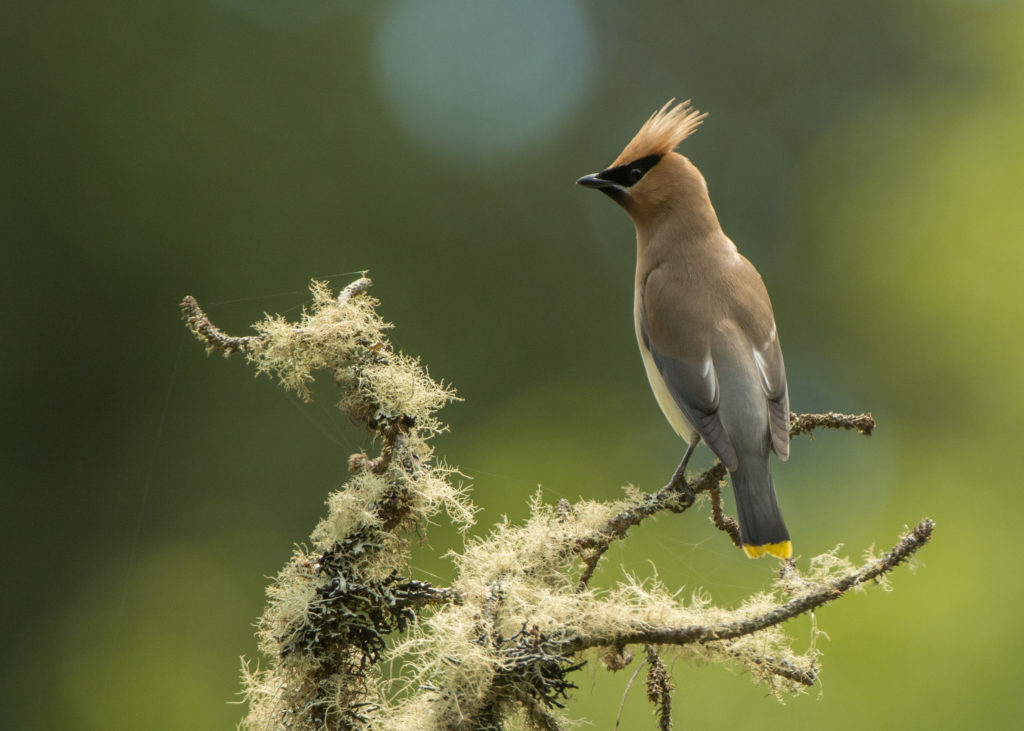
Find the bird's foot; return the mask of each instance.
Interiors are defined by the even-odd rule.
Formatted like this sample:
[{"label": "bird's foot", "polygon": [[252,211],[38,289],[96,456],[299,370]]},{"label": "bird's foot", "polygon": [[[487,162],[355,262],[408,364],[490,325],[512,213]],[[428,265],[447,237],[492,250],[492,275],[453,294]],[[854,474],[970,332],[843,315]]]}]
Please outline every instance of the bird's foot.
[{"label": "bird's foot", "polygon": [[690,486],[681,470],[674,475],[672,479],[661,491],[665,493],[675,493],[680,495],[681,499],[675,512],[681,512],[692,506],[695,501],[695,493]]}]

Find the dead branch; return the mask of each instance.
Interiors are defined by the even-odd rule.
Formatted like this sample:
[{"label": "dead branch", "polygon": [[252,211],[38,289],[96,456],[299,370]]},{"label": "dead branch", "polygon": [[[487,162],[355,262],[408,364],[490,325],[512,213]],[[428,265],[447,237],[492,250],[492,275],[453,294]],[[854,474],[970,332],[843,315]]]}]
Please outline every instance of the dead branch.
[{"label": "dead branch", "polygon": [[[199,340],[205,343],[209,352],[218,351],[228,356],[234,353],[247,351],[256,343],[266,341],[267,334],[248,336],[230,336],[215,326],[193,296],[187,294],[179,305],[188,329],[194,333]],[[365,293],[372,285],[372,281],[365,276],[347,285],[337,296],[337,305],[342,308],[351,298]]]},{"label": "dead branch", "polygon": [[656,648],[649,644],[645,646],[646,656],[649,666],[646,680],[648,700],[655,706],[660,731],[671,731],[672,725],[671,713],[672,701],[671,694],[674,689],[670,676]]},{"label": "dead branch", "polygon": [[661,627],[639,626],[612,635],[571,638],[556,650],[563,654],[572,654],[591,647],[623,646],[628,644],[683,645],[695,643],[707,643],[749,635],[781,623],[840,598],[849,589],[874,579],[890,571],[909,558],[928,542],[934,529],[934,522],[926,517],[881,558],[867,562],[858,569],[803,594],[767,612],[742,620],[719,624],[678,627]]},{"label": "dead branch", "polygon": [[866,436],[871,436],[875,427],[875,421],[870,413],[866,414],[852,415],[830,412],[823,414],[800,414],[790,413],[790,435],[808,434],[816,428],[822,428],[855,430]]},{"label": "dead branch", "polygon": [[719,485],[716,485],[709,490],[711,502],[712,518],[714,525],[727,534],[736,547],[741,547],[741,537],[738,522],[733,518],[724,514],[721,498],[721,490]]},{"label": "dead branch", "polygon": [[206,344],[208,352],[219,351],[228,356],[236,352],[247,350],[254,341],[263,340],[266,336],[248,336],[236,337],[227,335],[214,325],[193,296],[187,294],[179,305],[187,328],[195,334],[197,338]]}]

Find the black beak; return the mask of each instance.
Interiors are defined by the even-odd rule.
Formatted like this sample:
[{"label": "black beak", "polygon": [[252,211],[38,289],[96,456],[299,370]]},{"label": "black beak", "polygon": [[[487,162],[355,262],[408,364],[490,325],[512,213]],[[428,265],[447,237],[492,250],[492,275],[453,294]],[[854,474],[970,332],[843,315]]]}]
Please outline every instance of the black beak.
[{"label": "black beak", "polygon": [[596,189],[607,188],[614,185],[611,181],[605,180],[599,177],[601,173],[596,173],[579,178],[576,182],[582,186]]}]

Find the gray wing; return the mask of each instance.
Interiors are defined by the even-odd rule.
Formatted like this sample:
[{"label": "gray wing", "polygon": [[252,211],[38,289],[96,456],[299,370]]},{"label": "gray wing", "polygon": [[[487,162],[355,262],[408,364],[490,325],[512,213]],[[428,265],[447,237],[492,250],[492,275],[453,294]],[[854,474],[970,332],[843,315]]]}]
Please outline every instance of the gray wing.
[{"label": "gray wing", "polygon": [[692,352],[692,356],[674,357],[666,355],[652,339],[645,304],[640,320],[640,328],[643,341],[675,402],[694,428],[728,470],[733,471],[739,466],[736,450],[722,423],[719,413],[719,396],[718,381],[707,343],[697,339],[682,342],[683,348]]}]

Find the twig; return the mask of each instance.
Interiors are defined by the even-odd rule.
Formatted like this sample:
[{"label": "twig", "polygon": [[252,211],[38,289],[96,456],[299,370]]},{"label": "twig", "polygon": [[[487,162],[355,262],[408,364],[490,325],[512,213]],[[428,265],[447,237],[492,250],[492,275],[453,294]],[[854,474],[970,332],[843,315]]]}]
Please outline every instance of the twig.
[{"label": "twig", "polygon": [[822,414],[790,414],[790,437],[811,432],[815,428],[825,428],[855,430],[866,436],[871,436],[875,427],[875,422],[871,414],[850,415],[832,412]]},{"label": "twig", "polygon": [[[645,494],[632,506],[613,516],[600,528],[576,542],[574,552],[580,552],[605,546],[614,540],[623,538],[630,527],[637,525],[645,519],[662,510],[668,509],[674,512],[684,512],[687,508],[683,502],[685,495],[681,489],[674,489],[670,484],[655,493]],[[725,477],[726,469],[720,462],[716,463],[688,485],[695,495],[707,491]]]},{"label": "twig", "polygon": [[813,667],[809,670],[802,669],[787,660],[770,657],[761,657],[754,655],[744,655],[740,657],[738,653],[728,653],[742,660],[753,663],[762,667],[774,674],[792,681],[809,687],[814,685],[817,681],[817,668]]},{"label": "twig", "polygon": [[[215,326],[193,296],[189,295],[184,297],[180,305],[186,325],[198,338],[206,344],[208,351],[220,351],[226,356],[249,349],[254,343],[264,341],[267,336],[262,334],[250,336],[230,336]],[[364,293],[373,285],[369,278],[363,277],[349,284],[339,294],[336,300],[338,306],[344,306],[351,298]]]},{"label": "twig", "polygon": [[594,573],[601,558],[610,546],[610,542],[593,548],[583,559],[584,569],[578,582],[577,591],[583,591],[588,585]]},{"label": "twig", "polygon": [[735,546],[740,547],[741,541],[738,522],[730,516],[725,515],[722,508],[721,493],[720,487],[717,485],[709,490],[711,501],[712,517],[714,525],[727,534],[730,538]]},{"label": "twig", "polygon": [[341,291],[336,299],[338,305],[343,306],[353,297],[365,293],[372,285],[372,280],[366,277],[361,277],[348,285]]},{"label": "twig", "polygon": [[267,336],[261,335],[237,337],[228,335],[224,333],[214,325],[193,296],[189,295],[184,297],[180,305],[186,325],[196,336],[206,344],[208,351],[219,350],[227,356],[239,351],[244,351],[255,341],[262,341]]},{"label": "twig", "polygon": [[621,723],[625,705],[630,691],[635,681],[648,661],[646,658],[641,661],[627,682],[621,699],[616,718],[615,728],[618,729]]},{"label": "twig", "polygon": [[882,558],[870,561],[859,569],[836,579],[759,615],[744,620],[708,625],[696,625],[680,627],[654,627],[643,625],[611,636],[599,635],[568,639],[555,651],[566,655],[593,647],[644,643],[682,645],[711,642],[748,635],[782,623],[837,599],[852,587],[870,581],[891,570],[907,559],[928,542],[934,528],[934,522],[926,518],[904,537]]},{"label": "twig", "polygon": [[647,699],[655,706],[660,731],[671,731],[672,726],[671,713],[671,707],[672,703],[671,694],[674,689],[671,682],[671,678],[655,647],[648,644],[645,648],[647,660],[650,665],[647,676]]}]

